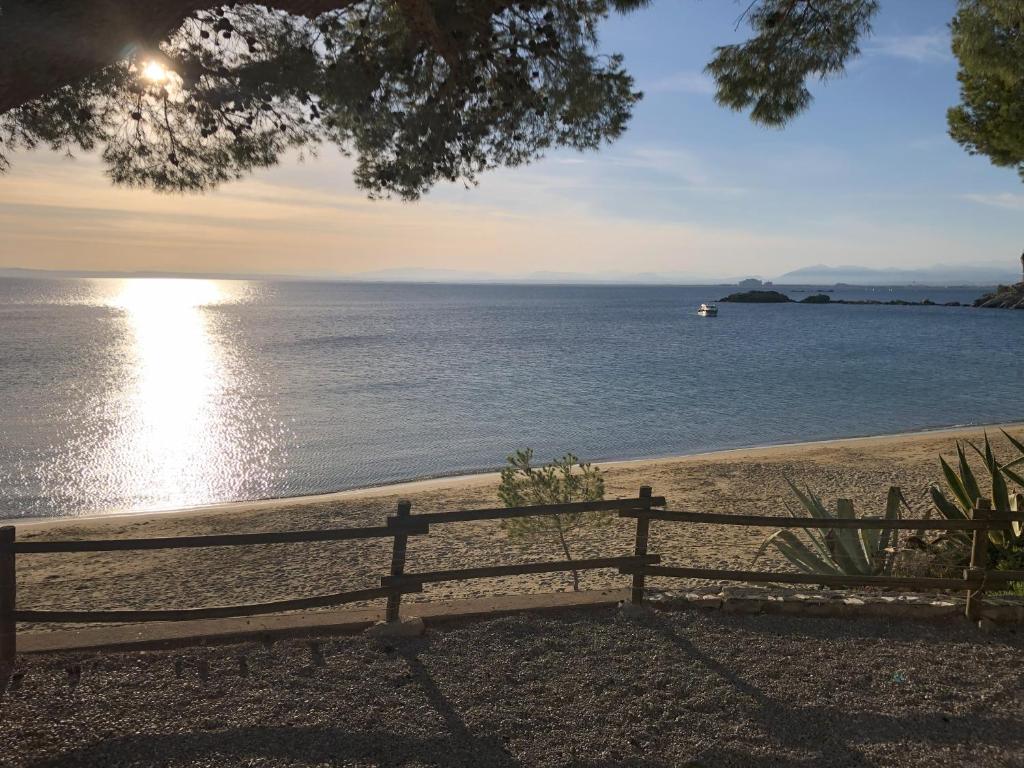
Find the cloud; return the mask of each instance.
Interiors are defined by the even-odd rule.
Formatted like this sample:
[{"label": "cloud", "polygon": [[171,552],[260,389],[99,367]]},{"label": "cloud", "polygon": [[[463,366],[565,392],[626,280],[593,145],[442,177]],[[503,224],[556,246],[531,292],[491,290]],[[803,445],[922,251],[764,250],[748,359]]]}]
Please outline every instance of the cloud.
[{"label": "cloud", "polygon": [[931,32],[914,35],[881,35],[872,38],[865,46],[865,52],[870,55],[880,55],[909,60],[920,63],[936,62],[952,60],[949,30],[936,30]]},{"label": "cloud", "polygon": [[711,94],[716,90],[713,81],[705,73],[694,71],[679,71],[653,81],[646,85],[642,85],[642,90],[649,92]]},{"label": "cloud", "polygon": [[984,205],[1006,209],[1024,211],[1024,194],[1004,193],[994,194],[973,193],[964,195],[965,199]]}]

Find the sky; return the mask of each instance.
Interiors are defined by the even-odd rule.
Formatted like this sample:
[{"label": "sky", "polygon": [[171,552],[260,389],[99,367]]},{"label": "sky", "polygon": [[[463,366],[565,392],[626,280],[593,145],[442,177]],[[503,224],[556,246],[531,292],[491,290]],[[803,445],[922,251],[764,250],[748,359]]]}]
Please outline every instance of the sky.
[{"label": "sky", "polygon": [[624,137],[596,153],[554,152],[530,166],[491,172],[475,188],[441,185],[419,202],[371,201],[352,184],[351,163],[328,145],[315,158],[290,156],[278,166],[203,195],[168,195],[112,187],[94,156],[69,158],[42,151],[14,155],[12,170],[0,179],[0,267],[58,269],[347,275],[388,270],[450,270],[518,277],[542,270],[603,277],[649,272],[696,280],[758,276],[770,279],[792,269],[815,264],[910,268],[947,264],[1016,262],[1021,249],[1024,187],[1016,173],[967,154],[945,134],[945,110],[957,102],[956,66],[948,45],[955,0],[884,0],[873,34],[844,77],[815,86],[812,108],[784,129],[766,129],[714,104],[710,81],[701,73],[715,46],[745,37],[736,22],[747,4],[726,0],[656,0],[651,9],[612,18],[602,27],[601,50],[622,53],[644,96]]}]

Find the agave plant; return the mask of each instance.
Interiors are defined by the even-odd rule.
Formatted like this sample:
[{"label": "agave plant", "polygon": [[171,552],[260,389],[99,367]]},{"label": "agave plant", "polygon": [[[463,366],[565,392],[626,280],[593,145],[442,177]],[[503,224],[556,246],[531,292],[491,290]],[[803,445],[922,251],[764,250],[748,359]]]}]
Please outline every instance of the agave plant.
[{"label": "agave plant", "polygon": [[[1024,444],[1002,430],[1003,434],[1020,455],[1005,464],[1000,464],[993,451],[989,438],[985,433],[982,449],[969,441],[965,443],[981,457],[989,477],[986,490],[982,491],[977,478],[967,461],[964,445],[957,440],[958,469],[954,470],[941,456],[940,462],[947,487],[952,498],[948,497],[939,486],[933,484],[930,488],[930,494],[936,510],[946,519],[966,519],[971,517],[977,500],[988,497],[994,510],[1001,512],[1009,512],[1020,506],[1020,494],[1011,495],[1007,480],[1024,488],[1024,478],[1017,468],[1024,464]],[[1012,525],[1012,537],[1003,531],[989,531],[990,541],[998,547],[1011,546],[1024,537],[1024,524],[1014,521]],[[960,534],[966,543],[967,534]]]},{"label": "agave plant", "polygon": [[[782,529],[768,536],[759,548],[754,558],[754,563],[771,544],[795,567],[804,573],[850,575],[891,575],[894,566],[898,532],[894,529],[827,529],[803,528],[804,538],[789,529]],[[855,519],[853,504],[846,500],[839,500],[835,514],[831,513],[818,497],[808,488],[802,491],[786,477],[787,483],[810,517],[820,520],[843,519]],[[901,518],[901,506],[908,506],[898,486],[889,488],[884,519],[895,520]],[[794,511],[787,503],[786,508],[794,518],[807,517]]]}]

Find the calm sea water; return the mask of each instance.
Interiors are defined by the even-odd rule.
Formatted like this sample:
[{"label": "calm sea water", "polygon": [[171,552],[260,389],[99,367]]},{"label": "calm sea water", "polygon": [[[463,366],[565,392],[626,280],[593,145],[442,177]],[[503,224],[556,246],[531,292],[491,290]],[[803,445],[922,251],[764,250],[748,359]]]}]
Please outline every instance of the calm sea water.
[{"label": "calm sea water", "polygon": [[[167,508],[260,497],[307,494],[500,466],[509,452],[530,445],[543,460],[571,451],[592,460],[656,456],[753,445],[1024,419],[1024,313],[936,307],[724,305],[716,319],[698,318],[694,308],[731,290],[723,287],[578,287],[283,283],[194,280],[10,280],[0,280],[0,517],[53,516]],[[855,289],[832,296],[970,301],[978,291]]]}]

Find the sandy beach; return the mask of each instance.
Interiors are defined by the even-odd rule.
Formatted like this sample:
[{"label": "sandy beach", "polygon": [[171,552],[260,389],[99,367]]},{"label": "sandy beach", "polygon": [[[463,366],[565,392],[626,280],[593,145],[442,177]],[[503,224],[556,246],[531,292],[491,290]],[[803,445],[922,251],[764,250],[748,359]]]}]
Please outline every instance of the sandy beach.
[{"label": "sandy beach", "polygon": [[[18,605],[26,609],[86,609],[200,607],[300,597],[377,585],[390,560],[391,539],[363,541],[123,553],[100,553],[21,556],[18,565]],[[954,454],[955,439],[982,439],[981,427],[737,450],[684,457],[605,463],[607,498],[633,496],[643,484],[667,498],[670,509],[785,515],[785,503],[794,503],[784,478],[809,486],[831,505],[837,497],[851,498],[860,514],[881,513],[889,485],[899,485],[912,506],[923,515],[928,510],[927,487],[941,478],[938,456]],[[230,504],[175,512],[18,523],[19,540],[193,535],[382,524],[401,498],[411,500],[413,513],[498,505],[496,474],[430,480],[315,497]],[[561,558],[555,547],[514,545],[495,521],[435,526],[429,536],[410,539],[407,564],[408,572]],[[665,563],[714,567],[746,567],[768,530],[654,523],[649,551],[661,554]],[[406,598],[423,600],[572,589],[569,574],[545,574],[429,585],[423,594]],[[632,553],[633,522],[617,521],[579,538],[573,549],[578,558]],[[626,586],[626,578],[614,572],[594,571],[582,575],[583,589]],[[986,428],[999,451],[1010,453],[997,427]],[[1024,430],[1020,423],[1003,426],[1014,435]],[[39,631],[53,627],[22,625],[22,631]]]}]

